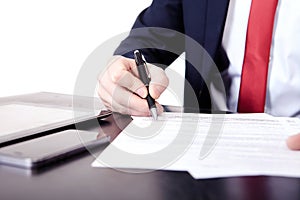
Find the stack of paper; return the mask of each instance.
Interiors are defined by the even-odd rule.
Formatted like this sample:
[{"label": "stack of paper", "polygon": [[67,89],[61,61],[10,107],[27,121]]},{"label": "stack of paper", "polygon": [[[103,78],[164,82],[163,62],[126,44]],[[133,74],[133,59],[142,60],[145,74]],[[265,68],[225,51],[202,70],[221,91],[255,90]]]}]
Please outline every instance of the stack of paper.
[{"label": "stack of paper", "polygon": [[151,118],[145,117],[135,118],[103,152],[92,164],[93,167],[106,167],[117,168],[126,171],[135,172],[135,169],[154,170],[165,170],[188,171],[195,179],[204,178],[256,175],[266,175],[300,177],[300,152],[296,151],[292,151],[287,148],[285,142],[288,136],[300,132],[300,120],[297,118],[290,118],[274,117],[264,114],[232,114],[228,115],[218,114],[165,113],[155,122]]}]

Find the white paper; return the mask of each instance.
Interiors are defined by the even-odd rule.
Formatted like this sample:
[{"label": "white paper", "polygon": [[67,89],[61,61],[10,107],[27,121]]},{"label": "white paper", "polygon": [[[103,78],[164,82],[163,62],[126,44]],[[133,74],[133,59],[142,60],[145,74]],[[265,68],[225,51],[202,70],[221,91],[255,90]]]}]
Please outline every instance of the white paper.
[{"label": "white paper", "polygon": [[300,132],[300,120],[297,118],[286,118],[274,117],[264,114],[232,114],[228,115],[210,114],[168,113],[164,113],[160,116],[158,121],[154,121],[147,117],[135,118],[120,134],[102,153],[92,164],[93,167],[109,167],[121,169],[130,169],[161,170],[165,170],[188,171],[195,179],[236,176],[261,175],[285,176],[294,177],[300,177],[300,152],[296,151],[292,151],[287,148],[285,142],[288,136]]}]

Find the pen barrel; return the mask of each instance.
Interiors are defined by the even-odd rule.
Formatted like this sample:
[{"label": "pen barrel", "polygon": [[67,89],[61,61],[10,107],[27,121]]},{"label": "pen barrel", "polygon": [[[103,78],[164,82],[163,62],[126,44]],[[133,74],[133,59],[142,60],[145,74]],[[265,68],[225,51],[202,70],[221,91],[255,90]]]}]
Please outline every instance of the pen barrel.
[{"label": "pen barrel", "polygon": [[137,67],[140,78],[140,80],[146,85],[144,86],[149,86],[150,80],[151,80],[148,73],[147,74],[147,70],[148,72],[146,64],[139,64],[141,65],[137,65],[139,66]]},{"label": "pen barrel", "polygon": [[[146,97],[146,98],[148,105],[149,109],[154,108],[156,108],[155,101],[150,95],[149,93]],[[147,87],[148,92],[149,90],[149,88]]]}]

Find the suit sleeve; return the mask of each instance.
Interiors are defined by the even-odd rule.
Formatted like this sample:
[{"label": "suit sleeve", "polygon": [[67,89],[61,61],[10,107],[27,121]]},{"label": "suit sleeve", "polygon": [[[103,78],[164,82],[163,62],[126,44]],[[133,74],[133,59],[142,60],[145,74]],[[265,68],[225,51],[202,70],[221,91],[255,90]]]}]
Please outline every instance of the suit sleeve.
[{"label": "suit sleeve", "polygon": [[154,63],[162,66],[163,68],[171,64],[184,50],[184,39],[181,34],[184,33],[183,19],[182,14],[182,5],[181,0],[153,0],[151,5],[140,13],[137,18],[128,37],[122,41],[118,48],[116,49],[115,54],[119,55],[123,55],[127,57],[133,57],[132,51],[135,49],[140,49],[146,58],[147,62]]}]

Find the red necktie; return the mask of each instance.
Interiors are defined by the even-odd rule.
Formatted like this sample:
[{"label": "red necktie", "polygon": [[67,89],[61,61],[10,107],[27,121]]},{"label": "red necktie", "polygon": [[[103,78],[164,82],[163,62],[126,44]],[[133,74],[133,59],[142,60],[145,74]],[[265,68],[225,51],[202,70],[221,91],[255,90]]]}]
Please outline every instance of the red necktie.
[{"label": "red necktie", "polygon": [[244,61],[242,71],[240,89],[238,107],[238,112],[264,112],[265,99],[266,95],[266,90],[268,71],[269,60],[274,20],[278,0],[252,0],[249,19],[248,24],[245,50]]}]

